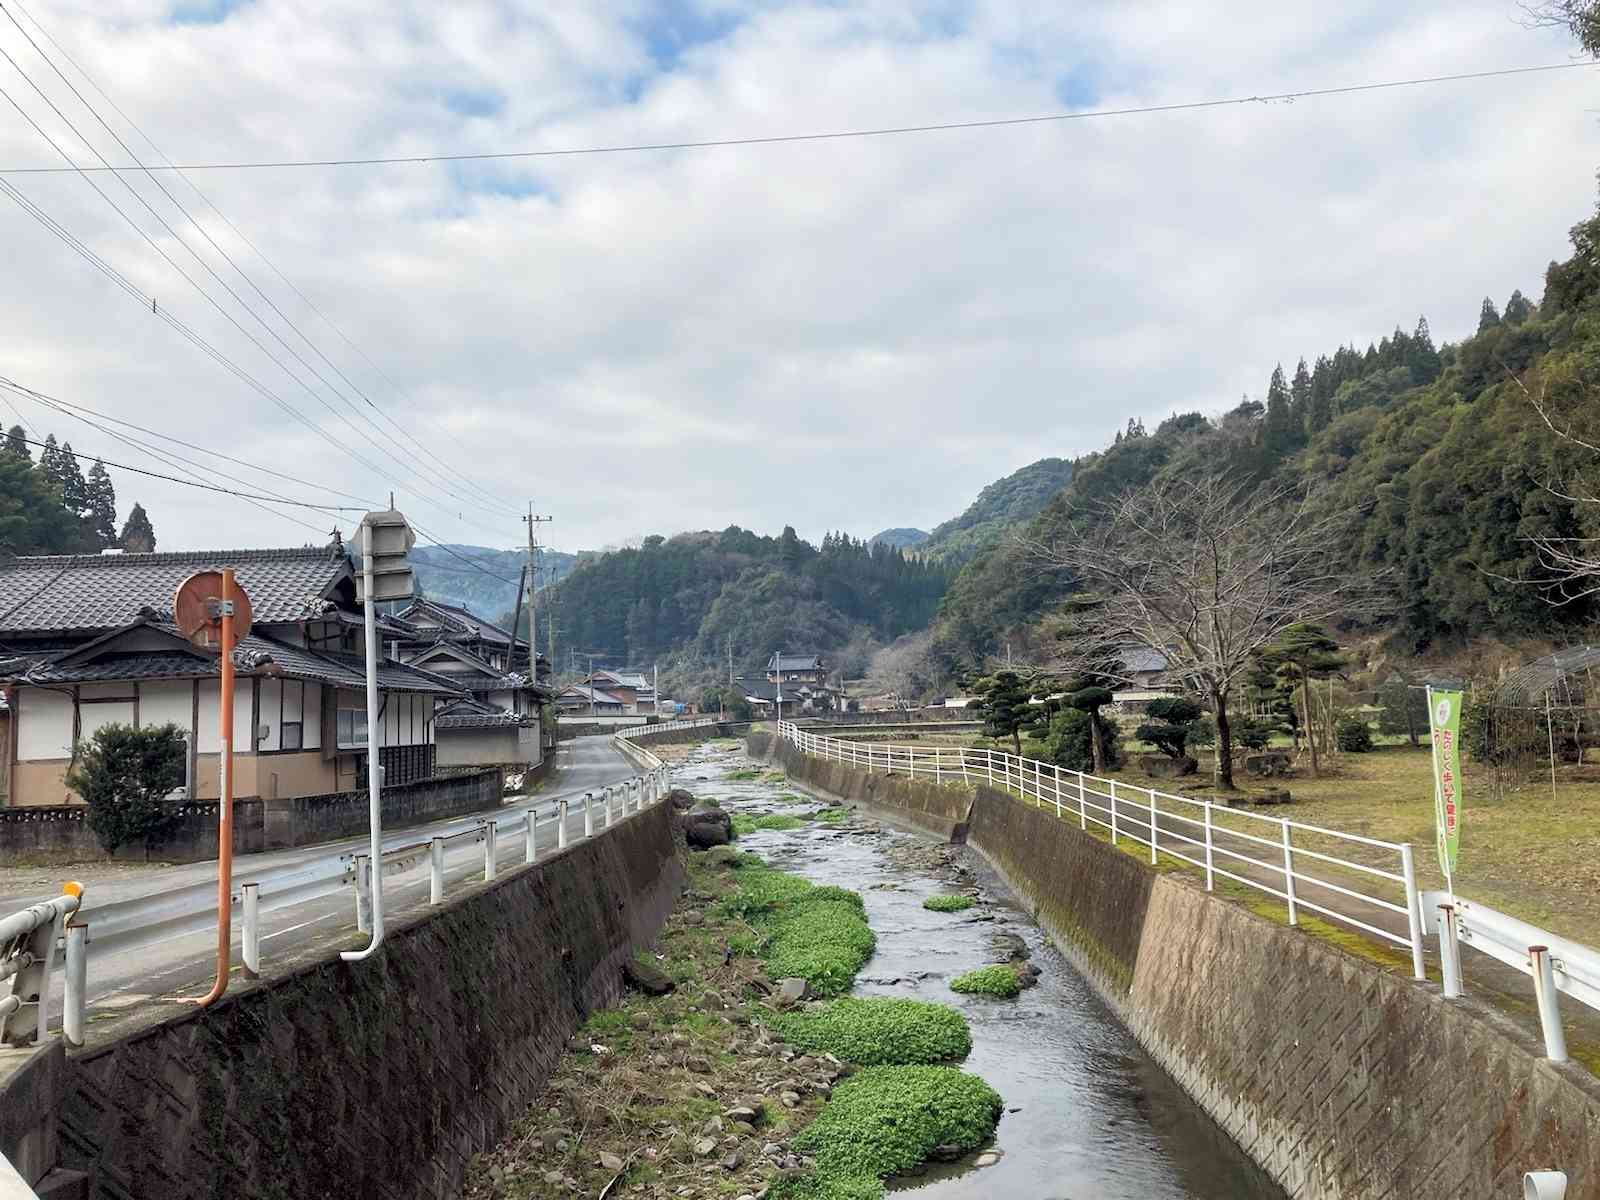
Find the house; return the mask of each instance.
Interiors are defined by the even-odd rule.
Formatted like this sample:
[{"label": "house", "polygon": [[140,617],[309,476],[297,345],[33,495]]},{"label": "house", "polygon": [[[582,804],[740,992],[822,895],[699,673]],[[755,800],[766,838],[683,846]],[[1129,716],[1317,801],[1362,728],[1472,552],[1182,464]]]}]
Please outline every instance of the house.
[{"label": "house", "polygon": [[521,770],[539,766],[544,761],[546,749],[541,735],[542,723],[538,713],[518,713],[474,698],[451,701],[435,710],[436,764],[441,768],[459,768],[501,765]]},{"label": "house", "polygon": [[[397,614],[397,620],[412,632],[402,641],[402,658],[411,659],[410,651],[443,643],[457,647],[501,672],[521,669],[526,673],[528,641],[478,616],[464,607],[429,599],[418,599]],[[547,682],[550,675],[550,664],[541,655],[537,668],[537,683]]]},{"label": "house", "polygon": [[625,707],[624,711],[631,714],[654,712],[654,689],[644,673],[628,671],[597,670],[584,679],[584,684],[602,691],[622,701]]},{"label": "house", "polygon": [[557,694],[555,702],[558,712],[563,715],[581,715],[585,714],[614,716],[627,714],[628,706],[623,699],[598,688],[583,684],[575,684],[567,687]]},{"label": "house", "polygon": [[[12,719],[4,753],[12,806],[76,803],[64,777],[78,747],[102,725],[177,725],[189,742],[184,794],[195,799],[216,799],[220,780],[219,663],[216,655],[196,648],[173,625],[171,606],[178,586],[193,573],[230,566],[253,609],[252,629],[235,650],[235,795],[240,798],[305,796],[354,790],[365,784],[367,749],[364,642],[351,562],[339,540],[325,547],[162,553],[52,556],[0,559],[0,683]],[[381,704],[380,759],[390,785],[430,777],[435,770],[435,704],[467,698],[467,692],[447,678],[385,657],[376,671]]]},{"label": "house", "polygon": [[800,715],[834,711],[837,706],[834,693],[825,687],[798,681],[780,684],[761,678],[744,676],[736,678],[735,685],[741,689],[745,699],[759,715],[773,716],[777,708],[780,689],[782,694],[781,712],[776,712],[779,717],[786,718]]},{"label": "house", "polygon": [[774,653],[769,659],[766,669],[767,682],[802,683],[817,687],[826,686],[827,672],[822,656],[814,654],[793,655]]},{"label": "house", "polygon": [[1170,697],[1177,694],[1169,685],[1166,674],[1169,664],[1165,655],[1141,646],[1125,646],[1120,652],[1120,673],[1124,681],[1113,689],[1113,709],[1116,714],[1127,716],[1143,716],[1151,701]]}]

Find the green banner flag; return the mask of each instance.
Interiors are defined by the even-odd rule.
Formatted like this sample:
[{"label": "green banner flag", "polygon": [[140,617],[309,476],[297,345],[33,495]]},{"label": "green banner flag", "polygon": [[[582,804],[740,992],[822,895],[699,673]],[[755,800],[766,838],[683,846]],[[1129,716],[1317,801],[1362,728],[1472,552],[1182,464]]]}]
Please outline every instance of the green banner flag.
[{"label": "green banner flag", "polygon": [[1462,693],[1458,691],[1437,691],[1430,688],[1427,694],[1436,790],[1436,833],[1438,857],[1442,871],[1448,877],[1454,874],[1458,857],[1461,792],[1459,739]]}]

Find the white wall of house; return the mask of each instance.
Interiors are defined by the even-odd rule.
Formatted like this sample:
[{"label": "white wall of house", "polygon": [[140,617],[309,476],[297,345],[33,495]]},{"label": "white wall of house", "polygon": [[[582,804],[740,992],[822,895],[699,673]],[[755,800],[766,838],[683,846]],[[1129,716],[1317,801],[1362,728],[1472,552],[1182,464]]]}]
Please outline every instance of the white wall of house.
[{"label": "white wall of house", "polygon": [[158,727],[169,723],[177,725],[180,730],[189,731],[193,723],[193,680],[164,680],[139,683],[139,723],[141,727]]},{"label": "white wall of house", "polygon": [[22,761],[68,759],[72,753],[72,743],[74,703],[71,695],[34,687],[22,687],[17,690],[17,756]]}]

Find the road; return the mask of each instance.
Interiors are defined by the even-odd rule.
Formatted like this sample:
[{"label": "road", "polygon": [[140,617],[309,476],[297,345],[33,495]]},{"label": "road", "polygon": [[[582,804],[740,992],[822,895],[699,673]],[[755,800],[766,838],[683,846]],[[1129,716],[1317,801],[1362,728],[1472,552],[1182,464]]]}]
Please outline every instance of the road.
[{"label": "road", "polygon": [[[149,1000],[205,993],[214,975],[216,947],[216,864],[200,863],[126,875],[99,886],[89,873],[83,916],[89,927],[88,1020],[108,1017]],[[613,748],[609,735],[560,742],[552,788],[531,803],[405,829],[384,836],[385,852],[436,837],[455,837],[446,844],[445,895],[463,883],[483,879],[486,855],[481,829],[488,818],[499,822],[496,861],[501,872],[526,861],[525,812],[534,810],[541,858],[556,846],[558,801],[569,801],[568,837],[571,842],[584,836],[583,796],[596,792],[593,819],[597,830],[604,824],[598,792],[637,775],[639,770]],[[370,843],[365,835],[329,843],[237,857],[234,867],[234,892],[250,881],[259,884],[261,911],[260,955],[263,966],[345,929],[354,945],[365,944],[355,927],[354,891],[344,870]],[[427,903],[431,880],[425,851],[385,868],[384,887],[387,924],[407,910]],[[0,913],[13,912],[52,893],[0,894]],[[242,920],[237,903],[232,920],[237,971]],[[54,981],[53,1023],[59,1020],[62,977],[58,968]]]}]

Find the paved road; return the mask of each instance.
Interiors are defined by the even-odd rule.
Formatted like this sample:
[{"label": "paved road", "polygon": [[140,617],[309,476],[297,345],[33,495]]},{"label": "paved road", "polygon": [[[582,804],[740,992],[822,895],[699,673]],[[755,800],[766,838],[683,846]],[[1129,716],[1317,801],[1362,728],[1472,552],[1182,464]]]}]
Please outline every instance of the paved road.
[{"label": "paved road", "polygon": [[[154,997],[205,993],[215,973],[216,865],[201,863],[140,873],[97,885],[90,872],[83,916],[90,928],[88,1019],[109,1016]],[[353,888],[328,877],[336,861],[367,850],[366,836],[295,849],[240,856],[235,860],[234,886],[257,881],[261,898],[261,957],[264,966],[309,942],[345,929],[356,946],[366,940],[356,932]],[[568,838],[576,841],[584,833],[583,796],[636,775],[638,770],[614,749],[608,736],[573,739],[559,744],[553,786],[534,801],[541,857],[557,845],[557,803],[569,800]],[[501,872],[525,861],[526,842],[522,822],[528,804],[404,829],[384,836],[386,850],[441,836],[466,834],[446,844],[446,896],[462,883],[483,879],[485,853],[482,838],[471,836],[490,816],[517,829],[499,834],[496,861]],[[385,908],[389,924],[406,909],[428,902],[430,877],[425,853],[384,874]],[[46,896],[35,894],[0,895],[0,912],[11,912]],[[233,920],[236,971],[241,920],[237,904]],[[57,970],[53,1010],[58,1021],[61,974]],[[594,815],[596,829],[604,824],[598,799]]]}]

